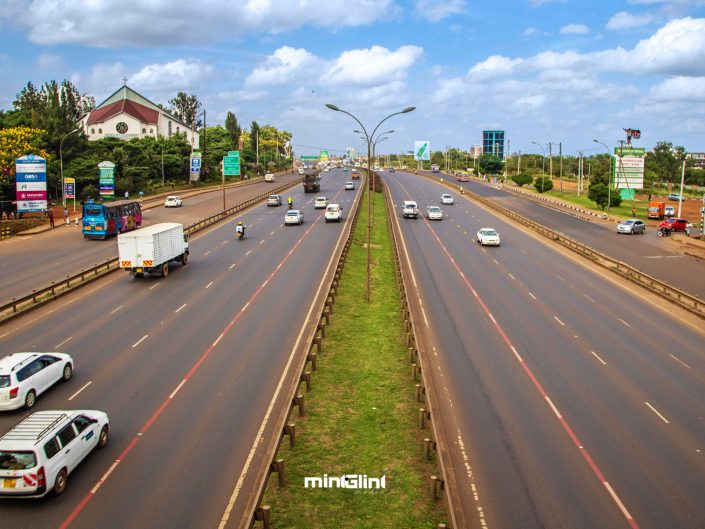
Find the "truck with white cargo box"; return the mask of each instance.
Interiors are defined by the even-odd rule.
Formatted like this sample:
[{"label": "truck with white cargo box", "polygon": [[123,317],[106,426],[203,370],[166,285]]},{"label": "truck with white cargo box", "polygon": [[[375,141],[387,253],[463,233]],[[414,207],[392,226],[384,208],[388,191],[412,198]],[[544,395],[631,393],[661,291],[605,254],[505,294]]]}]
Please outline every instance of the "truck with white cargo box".
[{"label": "truck with white cargo box", "polygon": [[129,272],[135,277],[141,277],[146,273],[166,277],[169,272],[169,262],[174,261],[187,265],[189,251],[188,238],[185,234],[183,225],[178,223],[161,223],[118,235],[118,251],[120,267]]}]

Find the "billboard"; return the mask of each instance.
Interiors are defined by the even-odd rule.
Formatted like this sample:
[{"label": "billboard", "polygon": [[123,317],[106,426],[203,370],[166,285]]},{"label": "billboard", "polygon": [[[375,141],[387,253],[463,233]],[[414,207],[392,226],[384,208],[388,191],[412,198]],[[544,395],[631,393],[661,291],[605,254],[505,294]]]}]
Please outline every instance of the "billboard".
[{"label": "billboard", "polygon": [[430,145],[428,141],[414,141],[414,160],[421,161],[430,161]]},{"label": "billboard", "polygon": [[99,196],[114,196],[115,194],[114,180],[115,168],[115,164],[109,161],[104,161],[98,164],[99,172]]},{"label": "billboard", "polygon": [[614,150],[615,155],[613,159],[613,171],[615,186],[616,189],[644,189],[644,172],[645,152],[645,148],[619,147],[615,147]]},{"label": "billboard", "polygon": [[199,181],[200,177],[200,173],[202,162],[202,154],[198,151],[193,151],[190,157],[190,182]]},{"label": "billboard", "polygon": [[320,160],[323,161],[328,160],[329,156],[329,154],[328,150],[321,150],[320,153]]},{"label": "billboard", "polygon": [[46,160],[39,156],[31,154],[16,159],[16,190],[17,212],[37,212],[47,210],[46,164]]}]

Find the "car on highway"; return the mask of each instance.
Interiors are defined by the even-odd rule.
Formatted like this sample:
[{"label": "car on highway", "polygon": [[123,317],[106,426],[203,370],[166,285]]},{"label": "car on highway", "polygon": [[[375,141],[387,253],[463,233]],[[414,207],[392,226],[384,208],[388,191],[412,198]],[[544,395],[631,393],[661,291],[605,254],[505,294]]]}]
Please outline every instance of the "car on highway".
[{"label": "car on highway", "polygon": [[324,215],[326,223],[331,222],[340,222],[342,219],[342,207],[338,204],[328,204],[326,208],[325,215]]},{"label": "car on highway", "polygon": [[344,189],[347,190],[354,190],[355,188],[355,184],[353,183],[355,182],[349,181],[345,183]]},{"label": "car on highway", "polygon": [[269,195],[266,201],[268,207],[272,207],[281,206],[282,204],[282,198],[280,195],[274,194],[273,195]]},{"label": "car on highway", "polygon": [[667,205],[664,209],[664,216],[667,217],[673,217],[676,215],[676,211],[674,206],[672,206]]},{"label": "car on highway", "polygon": [[24,407],[30,409],[35,405],[37,397],[46,391],[58,381],[68,381],[72,378],[74,363],[72,357],[66,353],[52,352],[48,353],[34,352],[17,352],[4,357],[0,361],[0,410],[13,410]]},{"label": "car on highway", "polygon": [[266,173],[264,176],[264,181],[267,182],[275,182],[275,177],[273,173]]},{"label": "car on highway", "polygon": [[176,196],[167,196],[165,202],[165,207],[178,207],[182,206],[182,200],[180,197]]},{"label": "car on highway", "polygon": [[492,228],[487,227],[483,227],[478,230],[476,235],[478,243],[482,246],[488,245],[493,246],[500,246],[500,238],[498,233]]},{"label": "car on highway", "polygon": [[426,209],[426,215],[429,220],[442,220],[443,216],[443,212],[439,206],[428,206]]},{"label": "car on highway", "polygon": [[56,495],[62,494],[66,489],[69,475],[93,449],[106,447],[109,436],[109,419],[105,412],[94,410],[48,410],[37,412],[25,417],[0,438],[0,497],[11,498],[40,498],[52,492]]},{"label": "car on highway", "polygon": [[686,199],[686,197],[680,194],[676,193],[672,193],[667,196],[668,200],[677,201],[685,201]]},{"label": "car on highway", "polygon": [[324,196],[320,196],[315,198],[314,203],[314,208],[317,209],[324,209],[328,205],[327,198]]},{"label": "car on highway", "polygon": [[676,231],[680,231],[685,232],[688,225],[688,220],[681,218],[671,218],[661,222],[658,226],[659,230],[660,229],[664,228],[672,232]]},{"label": "car on highway", "polygon": [[402,210],[402,214],[404,218],[418,218],[418,206],[416,202],[407,200],[403,202]]},{"label": "car on highway", "polygon": [[454,199],[453,195],[447,193],[441,195],[441,203],[444,205],[450,205],[454,204]]},{"label": "car on highway", "polygon": [[636,219],[626,219],[617,224],[617,233],[636,234],[640,233],[644,235],[646,226],[644,222],[640,220]]},{"label": "car on highway", "polygon": [[303,224],[304,220],[303,212],[300,210],[288,210],[286,214],[285,213],[284,224],[285,226],[293,224],[297,224],[299,225]]}]

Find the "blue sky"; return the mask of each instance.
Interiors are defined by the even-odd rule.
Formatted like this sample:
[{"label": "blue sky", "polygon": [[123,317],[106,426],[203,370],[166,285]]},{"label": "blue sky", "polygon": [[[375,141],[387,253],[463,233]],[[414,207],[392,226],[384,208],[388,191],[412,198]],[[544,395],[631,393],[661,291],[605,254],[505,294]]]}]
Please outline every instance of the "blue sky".
[{"label": "blue sky", "polygon": [[384,117],[412,104],[418,110],[389,120],[381,130],[394,130],[377,152],[396,152],[412,150],[414,140],[429,140],[433,150],[480,145],[482,129],[505,129],[511,152],[542,152],[535,144],[562,143],[565,154],[602,152],[593,138],[611,145],[624,138],[623,127],[642,129],[642,139],[634,143],[650,149],[659,141],[670,141],[692,152],[705,151],[705,0],[505,0],[213,0],[184,2],[180,0],[0,0],[0,108],[9,109],[17,92],[28,82],[69,79],[99,102],[116,90],[127,76],[128,85],[155,102],[167,103],[178,91],[197,94],[207,111],[208,124],[222,123],[230,109],[246,127],[253,120],[291,131],[297,154],[309,154],[319,148],[335,151],[362,146],[351,117],[324,108],[330,102],[358,116],[370,130]]}]

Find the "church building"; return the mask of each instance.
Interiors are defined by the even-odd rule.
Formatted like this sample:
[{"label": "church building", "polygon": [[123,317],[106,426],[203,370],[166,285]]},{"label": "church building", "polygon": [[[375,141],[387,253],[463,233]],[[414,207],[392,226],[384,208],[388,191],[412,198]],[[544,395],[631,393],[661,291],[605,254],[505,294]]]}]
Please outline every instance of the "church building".
[{"label": "church building", "polygon": [[199,148],[199,133],[193,130],[189,126],[133,90],[125,84],[89,113],[83,116],[80,123],[88,140],[96,140],[109,137],[114,137],[126,140],[148,137],[170,137],[175,134],[186,134],[186,139],[194,150]]}]

